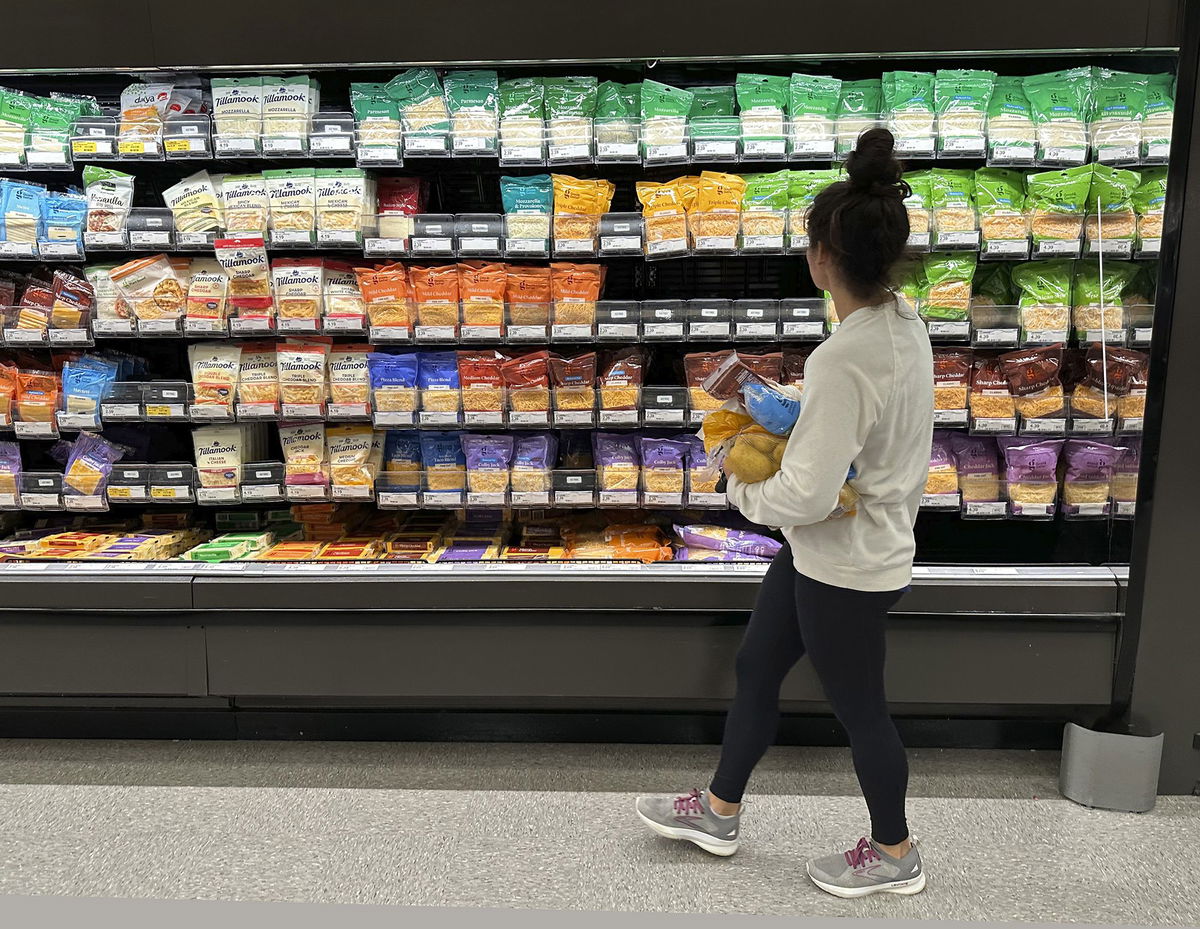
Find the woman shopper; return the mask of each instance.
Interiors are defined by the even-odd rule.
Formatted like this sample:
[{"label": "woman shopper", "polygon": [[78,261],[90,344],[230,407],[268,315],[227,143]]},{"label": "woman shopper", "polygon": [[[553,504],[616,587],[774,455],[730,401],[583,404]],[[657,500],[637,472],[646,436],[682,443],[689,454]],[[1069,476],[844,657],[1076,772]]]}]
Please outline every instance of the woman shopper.
[{"label": "woman shopper", "polygon": [[[766,574],[736,662],[737,693],[726,722],[721,760],[708,789],[675,799],[643,798],[637,801],[638,816],[659,835],[690,841],[713,854],[727,856],[737,851],[742,798],[750,773],[777,735],[779,689],[789,670],[807,654],[837,717],[849,734],[855,768],[871,817],[871,834],[847,852],[809,861],[808,874],[819,887],[842,898],[882,892],[916,894],[925,887],[925,875],[904,816],[908,771],[904,748],[887,709],[884,684],[886,615],[910,583],[915,544],[913,529],[927,475],[933,411],[932,353],[926,329],[912,308],[889,288],[890,271],[904,251],[910,228],[903,200],[908,195],[889,131],[874,128],[863,135],[846,163],[847,178],[818,195],[808,215],[808,263],[814,283],[831,294],[841,326],[807,361],[801,413],[788,442],[780,471],[764,482],[749,484],[728,478],[727,497],[750,521],[781,529],[787,541]],[[856,515],[829,519],[851,464],[857,475],[851,483],[860,496]]]}]

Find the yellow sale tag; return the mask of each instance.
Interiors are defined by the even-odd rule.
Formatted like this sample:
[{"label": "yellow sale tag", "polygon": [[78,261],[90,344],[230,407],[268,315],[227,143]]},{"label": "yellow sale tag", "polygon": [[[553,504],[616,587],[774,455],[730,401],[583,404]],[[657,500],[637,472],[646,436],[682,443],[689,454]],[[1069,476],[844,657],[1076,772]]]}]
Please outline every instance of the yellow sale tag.
[{"label": "yellow sale tag", "polygon": [[128,486],[110,486],[108,489],[108,495],[110,499],[128,499],[132,498],[132,488]]},{"label": "yellow sale tag", "polygon": [[96,154],[98,149],[96,141],[84,140],[74,140],[72,143],[72,150],[74,155]]},{"label": "yellow sale tag", "polygon": [[146,417],[171,417],[171,410],[170,406],[164,405],[148,405],[145,410]]},{"label": "yellow sale tag", "polygon": [[118,151],[122,154],[145,154],[145,142],[138,140],[126,140],[118,142]]},{"label": "yellow sale tag", "polygon": [[172,499],[177,496],[175,488],[171,487],[151,487],[151,497],[161,499]]},{"label": "yellow sale tag", "polygon": [[191,140],[184,138],[172,138],[164,141],[164,146],[167,151],[178,153],[185,153],[191,151]]}]

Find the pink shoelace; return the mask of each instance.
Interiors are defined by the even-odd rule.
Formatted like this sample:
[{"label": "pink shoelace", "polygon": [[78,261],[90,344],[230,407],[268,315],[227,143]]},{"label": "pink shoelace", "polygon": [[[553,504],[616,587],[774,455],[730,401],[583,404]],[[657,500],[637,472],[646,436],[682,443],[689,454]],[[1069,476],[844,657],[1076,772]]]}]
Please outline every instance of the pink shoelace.
[{"label": "pink shoelace", "polygon": [[677,814],[703,814],[704,810],[701,801],[701,792],[697,789],[693,789],[688,795],[679,797],[674,800],[674,809]]},{"label": "pink shoelace", "polygon": [[872,861],[882,860],[880,855],[876,851],[867,837],[862,837],[854,849],[849,850],[844,853],[845,860],[851,868],[858,868]]}]

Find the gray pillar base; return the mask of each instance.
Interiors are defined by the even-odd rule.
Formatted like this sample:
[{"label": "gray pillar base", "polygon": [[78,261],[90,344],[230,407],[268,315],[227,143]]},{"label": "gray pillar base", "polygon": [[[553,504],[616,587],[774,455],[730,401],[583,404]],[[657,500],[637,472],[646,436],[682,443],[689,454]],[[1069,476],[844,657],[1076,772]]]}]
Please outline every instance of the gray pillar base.
[{"label": "gray pillar base", "polygon": [[1164,737],[1160,734],[1151,736],[1133,735],[1093,731],[1068,722],[1065,728],[1060,773],[1060,792],[1069,799],[1086,807],[1125,812],[1147,812],[1155,806]]}]

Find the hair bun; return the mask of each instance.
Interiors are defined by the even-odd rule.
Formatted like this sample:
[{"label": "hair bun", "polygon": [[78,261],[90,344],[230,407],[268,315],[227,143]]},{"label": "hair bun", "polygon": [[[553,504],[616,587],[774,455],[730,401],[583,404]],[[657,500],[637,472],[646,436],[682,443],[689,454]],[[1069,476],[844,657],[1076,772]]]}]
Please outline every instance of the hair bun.
[{"label": "hair bun", "polygon": [[902,167],[894,156],[895,142],[891,132],[883,128],[872,128],[859,137],[856,147],[847,158],[845,166],[851,188],[883,196],[895,196],[902,177]]}]

